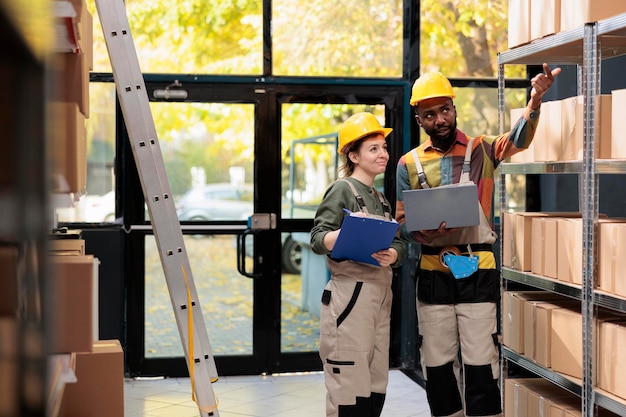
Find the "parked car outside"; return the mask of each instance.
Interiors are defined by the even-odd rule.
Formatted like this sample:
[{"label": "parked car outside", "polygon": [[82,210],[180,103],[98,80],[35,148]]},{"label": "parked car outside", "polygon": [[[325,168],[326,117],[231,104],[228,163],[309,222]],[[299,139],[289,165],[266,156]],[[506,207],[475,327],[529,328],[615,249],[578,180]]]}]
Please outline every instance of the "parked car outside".
[{"label": "parked car outside", "polygon": [[[247,184],[237,186],[226,183],[215,183],[192,188],[180,199],[177,205],[177,214],[180,221],[242,220],[246,220],[254,213],[253,192],[253,185]],[[293,239],[290,234],[282,233],[282,267],[284,272],[294,274],[301,273],[302,247],[300,243]],[[247,239],[245,248],[246,254],[252,254],[251,240]]]},{"label": "parked car outside", "polygon": [[115,221],[115,191],[109,191],[109,192],[100,197],[96,197],[91,199],[87,198],[86,200],[85,215],[85,221],[90,222],[101,222],[106,223]]},{"label": "parked car outside", "polygon": [[177,205],[177,214],[180,221],[199,221],[222,220],[244,220],[253,214],[253,186],[248,184],[238,186],[227,183],[216,183],[192,188],[181,198]]}]

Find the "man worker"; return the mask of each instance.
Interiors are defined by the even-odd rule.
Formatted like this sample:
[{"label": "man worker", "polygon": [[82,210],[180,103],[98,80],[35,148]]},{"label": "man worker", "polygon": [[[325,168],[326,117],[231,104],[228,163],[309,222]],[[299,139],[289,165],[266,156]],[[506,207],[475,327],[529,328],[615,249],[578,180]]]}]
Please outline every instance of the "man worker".
[{"label": "man worker", "polygon": [[[396,219],[400,223],[402,236],[421,245],[416,288],[417,296],[418,342],[423,373],[426,383],[426,390],[432,416],[502,416],[499,382],[500,373],[497,330],[497,304],[500,299],[500,278],[492,248],[497,236],[492,227],[492,208],[494,188],[494,173],[500,162],[529,147],[533,139],[539,119],[542,98],[560,72],[560,67],[552,70],[544,62],[543,72],[532,78],[530,97],[524,113],[509,132],[496,136],[482,135],[471,138],[457,128],[454,91],[448,79],[438,72],[425,73],[414,82],[410,101],[418,124],[428,136],[425,142],[402,156],[397,164],[397,192]],[[478,226],[447,229],[444,221],[437,230],[406,231],[403,190],[436,187],[470,181],[477,185],[480,221]],[[445,253],[478,257],[477,271],[464,278],[456,278],[442,259]]]}]

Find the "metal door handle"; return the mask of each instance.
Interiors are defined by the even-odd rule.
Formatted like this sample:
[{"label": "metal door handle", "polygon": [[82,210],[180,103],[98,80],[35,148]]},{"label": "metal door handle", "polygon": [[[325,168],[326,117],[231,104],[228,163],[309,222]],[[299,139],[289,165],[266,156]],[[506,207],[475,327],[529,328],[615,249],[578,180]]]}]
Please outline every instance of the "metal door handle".
[{"label": "metal door handle", "polygon": [[263,275],[259,273],[253,273],[247,272],[245,263],[246,253],[245,249],[246,247],[245,243],[246,237],[250,235],[254,235],[255,231],[251,229],[246,229],[243,233],[237,236],[237,266],[238,272],[242,275],[254,279],[259,278]]}]

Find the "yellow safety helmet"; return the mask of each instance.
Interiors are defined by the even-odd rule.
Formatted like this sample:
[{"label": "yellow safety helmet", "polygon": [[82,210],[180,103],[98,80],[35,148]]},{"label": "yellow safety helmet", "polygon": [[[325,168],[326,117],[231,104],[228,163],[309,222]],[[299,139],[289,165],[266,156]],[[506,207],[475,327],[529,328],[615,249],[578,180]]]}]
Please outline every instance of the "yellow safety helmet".
[{"label": "yellow safety helmet", "polygon": [[410,105],[413,106],[417,105],[420,101],[431,98],[440,97],[446,97],[455,98],[455,94],[449,81],[445,76],[438,72],[428,72],[419,77],[414,83],[410,100]]},{"label": "yellow safety helmet", "polygon": [[385,138],[392,132],[393,128],[383,128],[377,118],[372,114],[368,112],[359,112],[348,118],[340,127],[338,135],[338,152],[342,153],[346,147],[348,145],[362,138],[371,134],[378,133],[382,134]]}]

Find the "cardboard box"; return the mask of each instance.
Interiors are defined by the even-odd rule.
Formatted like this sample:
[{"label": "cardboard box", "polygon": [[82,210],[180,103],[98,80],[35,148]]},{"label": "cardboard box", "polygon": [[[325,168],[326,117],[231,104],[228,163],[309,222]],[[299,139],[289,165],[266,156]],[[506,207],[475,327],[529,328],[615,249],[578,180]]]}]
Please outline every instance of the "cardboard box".
[{"label": "cardboard box", "polygon": [[19,255],[19,249],[15,246],[8,245],[4,246],[0,246],[0,271],[3,271],[0,274],[0,314],[14,315],[17,311],[18,307],[17,301],[18,297],[17,287],[18,281]]},{"label": "cardboard box", "polygon": [[556,385],[550,383],[548,384],[544,384],[540,386],[536,385],[528,392],[528,403],[527,408],[529,417],[542,416],[546,417],[550,416],[550,411],[552,403],[562,398],[577,399],[580,401],[578,397],[571,393]]},{"label": "cardboard box", "polygon": [[[550,402],[549,398],[546,398],[542,392],[537,392],[533,391],[528,393],[527,404],[527,409],[531,416],[550,416]],[[507,416],[509,414],[504,414]]]},{"label": "cardboard box", "polygon": [[18,344],[17,333],[17,322],[16,318],[9,316],[0,316],[0,416],[18,416],[17,404],[18,394],[17,390],[18,386],[16,382],[18,379],[18,363],[17,348]]},{"label": "cardboard box", "polygon": [[530,35],[532,40],[538,39],[548,35],[556,33],[560,31],[561,7],[561,0],[531,0],[530,5]]},{"label": "cardboard box", "polygon": [[504,389],[504,416],[526,417],[528,416],[527,411],[527,399],[528,391],[521,380],[515,379],[506,379]]},{"label": "cardboard box", "polygon": [[532,267],[532,249],[534,244],[532,233],[532,220],[535,218],[547,217],[566,218],[573,218],[582,216],[577,212],[555,212],[551,213],[541,212],[520,212],[518,213],[506,212],[502,214],[503,222],[502,244],[503,244],[502,265],[521,271],[531,271]]},{"label": "cardboard box", "polygon": [[89,57],[82,51],[77,53],[68,53],[58,54],[56,58],[61,76],[61,83],[60,88],[54,90],[53,101],[68,103],[76,103],[84,117],[88,118],[90,114],[89,101]]},{"label": "cardboard box", "polygon": [[[504,212],[501,214],[502,222],[502,230],[506,232],[502,234],[502,266],[507,267],[513,268],[514,239],[512,235],[512,226],[515,219],[515,213],[511,212]],[[514,268],[519,270],[519,265],[518,268]]]},{"label": "cardboard box", "polygon": [[50,118],[53,121],[51,125],[51,159],[52,173],[55,181],[54,188],[50,191],[61,193],[83,193],[86,187],[87,155],[85,118],[80,112],[76,103],[64,103],[54,102],[49,104]]},{"label": "cardboard box", "polygon": [[574,160],[578,160],[579,157],[578,152],[578,145],[574,141],[576,126],[576,109],[578,101],[582,99],[582,96],[575,96],[561,100],[561,129],[562,143],[561,152],[562,150],[561,160],[565,161]]},{"label": "cardboard box", "polygon": [[86,2],[85,0],[67,0],[70,2],[77,14],[77,16],[80,16],[83,11],[83,9],[87,7]]},{"label": "cardboard box", "polygon": [[557,279],[561,281],[582,285],[582,219],[562,218],[558,220],[557,231]]},{"label": "cardboard box", "polygon": [[537,301],[529,300],[524,303],[524,356],[529,359],[534,361],[545,368],[550,368],[551,364],[551,350],[552,311],[566,307],[580,310],[580,302],[573,300],[543,301]]},{"label": "cardboard box", "polygon": [[561,160],[563,155],[563,136],[561,128],[562,106],[561,100],[544,102],[541,107],[541,111],[538,124],[533,143],[535,143],[534,154],[534,160],[538,162],[555,161]]},{"label": "cardboard box", "polygon": [[502,235],[503,247],[502,261],[503,265],[521,271],[530,271],[532,266],[532,249],[533,245],[532,238],[532,219],[538,217],[544,217],[549,215],[548,213],[538,212],[530,212],[510,213],[503,213],[503,231]]},{"label": "cardboard box", "polygon": [[530,40],[530,0],[509,0],[508,5],[508,47],[511,48],[528,43]]},{"label": "cardboard box", "polygon": [[46,416],[58,416],[62,401],[64,391],[66,384],[75,383],[76,379],[75,371],[76,367],[76,353],[67,353],[65,354],[52,354],[47,356],[47,378],[48,380],[46,398]]},{"label": "cardboard box", "polygon": [[51,297],[53,314],[51,325],[54,330],[51,335],[49,344],[50,352],[55,353],[83,352],[91,350],[94,339],[93,301],[94,285],[94,258],[92,254],[82,256],[49,256],[53,272],[49,286]]},{"label": "cardboard box", "polygon": [[626,89],[612,91],[612,102],[611,133],[611,158],[618,159],[626,159],[626,140],[624,140],[624,132],[626,132],[626,117],[624,117],[624,110],[626,107]]},{"label": "cardboard box", "polygon": [[626,12],[626,3],[622,0],[607,0],[603,1],[591,0],[566,0],[567,7],[561,7],[561,31],[563,31],[579,27],[587,23],[602,20]]},{"label": "cardboard box", "polygon": [[118,340],[105,340],[94,342],[91,352],[76,353],[76,372],[77,382],[66,386],[64,392],[59,417],[101,417],[124,416],[124,353]]},{"label": "cardboard box", "polygon": [[532,239],[532,218],[544,216],[544,213],[523,213],[503,213],[503,231],[502,235],[503,249],[502,261],[503,265],[521,271],[531,271]]},{"label": "cardboard box", "polygon": [[82,8],[81,6],[80,14],[78,14],[78,20],[77,24],[78,28],[78,42],[80,50],[84,54],[88,70],[93,70],[94,55],[93,52],[93,17],[90,13],[85,3]]},{"label": "cardboard box", "polygon": [[17,333],[18,329],[17,324],[17,320],[15,316],[5,315],[7,316],[0,316],[0,358],[11,359],[17,359],[17,348],[18,344]]},{"label": "cardboard box", "polygon": [[541,378],[517,378],[505,380],[504,397],[505,416],[524,417],[551,416],[549,413],[552,400],[556,400],[560,398],[577,398],[576,396],[555,385],[549,381]]},{"label": "cardboard box", "polygon": [[552,278],[556,278],[557,274],[557,229],[558,219],[551,217],[538,217],[532,219],[532,234],[531,261],[531,272],[539,275],[543,275]]},{"label": "cardboard box", "polygon": [[[584,96],[576,96],[561,100],[561,108],[562,154],[561,160],[582,160],[583,152],[584,116],[583,110],[584,106]],[[595,157],[599,159],[605,159],[610,158],[611,152],[611,122],[609,114],[612,112],[612,97],[609,95],[602,95],[595,98],[595,123],[594,127],[595,131]]]},{"label": "cardboard box", "polygon": [[524,354],[524,303],[529,300],[561,300],[564,298],[557,294],[546,291],[504,291],[502,299],[502,334],[503,344],[518,353]]},{"label": "cardboard box", "polygon": [[[582,285],[583,249],[582,239],[583,235],[582,225],[583,227],[582,219],[566,218],[559,220],[557,228],[557,245],[558,249],[557,258],[557,279],[579,285]],[[614,218],[609,218],[604,214],[599,213],[598,224],[626,221]]]},{"label": "cardboard box", "polygon": [[564,390],[553,385],[552,387],[545,387],[537,390],[529,391],[527,398],[527,408],[529,417],[539,416],[550,417],[550,412],[552,400],[561,396],[567,395]]},{"label": "cardboard box", "polygon": [[597,376],[598,384],[600,388],[626,400],[626,378],[623,377],[626,373],[626,322],[602,322],[599,327],[598,366]]},{"label": "cardboard box", "polygon": [[597,284],[599,289],[624,297],[626,297],[626,279],[624,279],[624,272],[626,269],[626,256],[624,256],[626,249],[626,223],[614,223],[608,222],[599,222],[598,229],[598,267]]},{"label": "cardboard box", "polygon": [[578,378],[582,378],[582,317],[580,311],[576,311],[572,309],[563,308],[552,311],[551,348],[551,365],[553,370],[558,372]]},{"label": "cardboard box", "polygon": [[[577,234],[570,231],[569,219],[562,218],[558,220],[557,229],[557,280],[565,282],[572,282],[572,270],[573,262],[571,258],[574,254],[571,247],[573,243],[572,238],[576,238]],[[579,238],[582,240],[582,233]]]},{"label": "cardboard box", "polygon": [[582,407],[580,398],[577,397],[567,396],[556,398],[552,398],[550,401],[550,417],[582,417]]},{"label": "cardboard box", "polygon": [[17,390],[18,384],[17,384],[19,372],[18,360],[16,359],[12,360],[0,358],[0,368],[3,372],[0,372],[0,399],[0,416],[18,416],[17,404],[18,394]]},{"label": "cardboard box", "polygon": [[[553,370],[582,380],[582,353],[583,349],[582,322],[582,316],[580,310],[574,310],[566,307],[552,311],[551,358],[551,366]],[[598,346],[599,339],[598,334],[599,326],[606,322],[626,321],[626,315],[600,309],[594,318],[593,346]]]},{"label": "cardboard box", "polygon": [[[594,153],[596,159],[609,159],[611,156],[611,128],[612,108],[611,95],[600,95],[595,98]],[[563,137],[563,160],[582,160],[583,152],[584,116],[583,110],[584,106],[584,96],[578,96],[575,98],[569,98],[570,102],[562,106],[563,111],[570,111],[574,106],[574,122],[573,137]],[[568,118],[568,123],[571,123],[571,115],[563,117]]]},{"label": "cardboard box", "polygon": [[84,239],[52,239],[50,242],[50,254],[60,256],[85,255],[85,243]]},{"label": "cardboard box", "polygon": [[504,393],[504,416],[527,417],[533,417],[538,414],[531,414],[528,408],[529,402],[529,397],[531,393],[540,390],[545,386],[553,384],[548,381],[540,378],[510,378],[505,380]]}]

